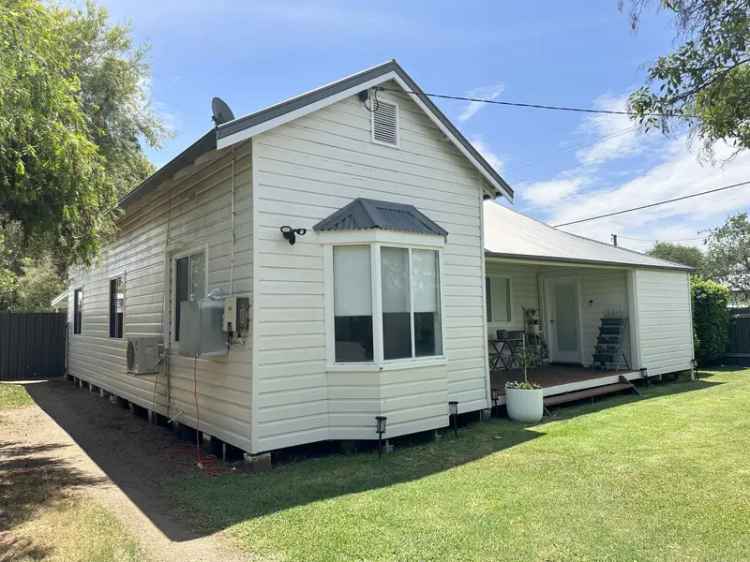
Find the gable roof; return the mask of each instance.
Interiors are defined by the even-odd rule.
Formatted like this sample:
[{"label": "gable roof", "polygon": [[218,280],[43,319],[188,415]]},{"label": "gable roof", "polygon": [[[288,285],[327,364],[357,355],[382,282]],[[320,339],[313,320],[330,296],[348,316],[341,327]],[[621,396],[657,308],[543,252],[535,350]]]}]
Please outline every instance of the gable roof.
[{"label": "gable roof", "polygon": [[332,104],[347,97],[376,86],[390,80],[394,80],[407,92],[413,93],[412,98],[462,153],[478,170],[493,188],[492,196],[504,195],[512,201],[514,193],[512,189],[490,164],[448,119],[394,59],[387,62],[341,79],[256,112],[233,120],[217,127],[217,147],[220,149],[242,141],[255,135]]},{"label": "gable roof", "polygon": [[329,231],[379,229],[400,231],[431,235],[447,236],[448,232],[411,205],[361,198],[357,198],[318,223],[312,228],[316,231]]},{"label": "gable roof", "polygon": [[692,271],[691,267],[646,255],[635,251],[617,247],[560,230],[512,210],[492,201],[484,203],[485,256],[490,257],[500,257],[539,261],[579,264],[622,266],[668,269]]}]

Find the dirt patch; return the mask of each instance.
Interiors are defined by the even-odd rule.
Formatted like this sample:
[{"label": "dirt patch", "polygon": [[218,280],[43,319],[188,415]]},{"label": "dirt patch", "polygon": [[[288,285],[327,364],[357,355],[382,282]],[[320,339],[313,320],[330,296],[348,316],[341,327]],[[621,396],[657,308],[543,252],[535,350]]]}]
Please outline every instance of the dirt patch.
[{"label": "dirt patch", "polygon": [[[179,515],[169,497],[162,493],[162,484],[173,477],[196,473],[194,451],[169,429],[148,424],[146,420],[132,415],[129,411],[60,379],[29,385],[25,388],[35,402],[33,406],[0,412],[0,505],[10,506],[0,511],[0,532],[20,529],[43,508],[52,508],[78,494],[91,498],[117,517],[128,533],[136,538],[148,558],[160,561],[228,561],[249,559],[228,546],[220,534],[207,535],[192,527],[187,520]],[[20,536],[5,534],[5,541],[20,542]],[[30,491],[17,498],[20,489]]]}]

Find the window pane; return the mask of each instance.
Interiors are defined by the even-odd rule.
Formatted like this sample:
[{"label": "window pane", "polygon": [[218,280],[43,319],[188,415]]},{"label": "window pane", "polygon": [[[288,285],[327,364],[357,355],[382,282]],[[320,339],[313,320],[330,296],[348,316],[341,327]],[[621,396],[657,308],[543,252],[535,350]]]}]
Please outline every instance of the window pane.
[{"label": "window pane", "polygon": [[205,277],[205,255],[202,253],[198,253],[190,256],[190,300],[193,301],[200,300],[206,296]]},{"label": "window pane", "polygon": [[412,250],[412,281],[413,279],[414,322],[415,356],[425,356],[440,355],[442,351],[442,330],[440,313],[439,272],[439,265],[438,252],[431,250]]},{"label": "window pane", "polygon": [[124,294],[124,286],[122,278],[117,278],[110,280],[110,337],[117,338],[122,338],[123,334]]},{"label": "window pane", "polygon": [[179,341],[180,337],[180,313],[181,303],[189,300],[189,291],[188,287],[189,277],[189,258],[186,257],[176,260],[175,269],[175,321],[174,325],[175,341]]},{"label": "window pane", "polygon": [[373,360],[372,300],[371,277],[371,262],[369,246],[341,246],[333,248],[334,288],[335,346],[335,362],[360,362]]},{"label": "window pane", "polygon": [[409,286],[409,254],[407,249],[399,248],[382,248],[381,254],[383,317],[383,350],[385,359],[392,359],[408,357],[412,357],[411,332],[411,320]]},{"label": "window pane", "polygon": [[74,292],[74,334],[82,334],[82,318],[83,296],[83,289],[76,289]]},{"label": "window pane", "polygon": [[511,318],[510,289],[510,282],[508,278],[502,277],[491,278],[491,289],[492,321],[497,322],[509,322]]}]

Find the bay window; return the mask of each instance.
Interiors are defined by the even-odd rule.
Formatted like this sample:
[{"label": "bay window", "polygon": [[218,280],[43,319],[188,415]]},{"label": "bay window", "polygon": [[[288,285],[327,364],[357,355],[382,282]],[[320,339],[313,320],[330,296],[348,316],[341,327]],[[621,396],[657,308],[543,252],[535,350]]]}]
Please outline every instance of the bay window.
[{"label": "bay window", "polygon": [[365,363],[377,365],[383,362],[395,362],[443,356],[443,343],[440,258],[440,250],[372,243],[366,244],[332,246],[331,264],[333,271],[329,278],[332,283],[333,333],[328,339],[333,348],[328,357],[335,363]]}]

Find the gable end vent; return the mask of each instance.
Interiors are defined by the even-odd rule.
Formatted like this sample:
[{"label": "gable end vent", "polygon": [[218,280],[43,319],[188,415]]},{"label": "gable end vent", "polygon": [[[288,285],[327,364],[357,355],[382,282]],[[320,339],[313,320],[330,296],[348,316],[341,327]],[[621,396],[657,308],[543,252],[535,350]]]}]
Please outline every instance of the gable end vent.
[{"label": "gable end vent", "polygon": [[378,100],[376,107],[372,112],[372,139],[376,142],[393,146],[398,146],[399,142],[398,135],[398,106],[395,104]]}]

